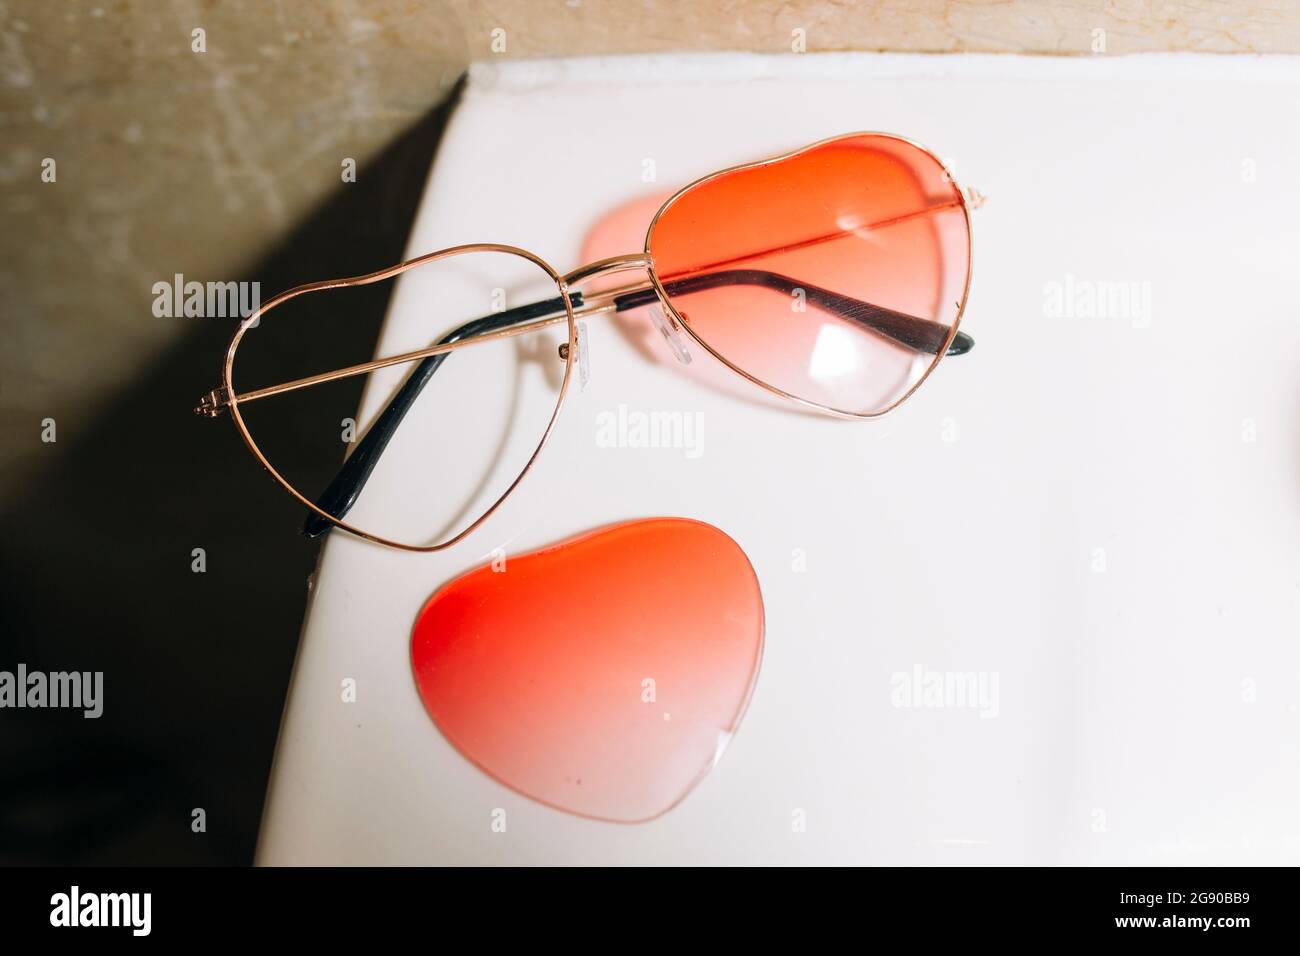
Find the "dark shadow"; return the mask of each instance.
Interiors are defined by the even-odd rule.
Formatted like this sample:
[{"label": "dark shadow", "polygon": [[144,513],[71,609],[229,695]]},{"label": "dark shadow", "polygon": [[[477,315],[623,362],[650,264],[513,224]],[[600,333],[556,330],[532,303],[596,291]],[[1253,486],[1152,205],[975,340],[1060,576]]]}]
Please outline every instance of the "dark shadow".
[{"label": "dark shadow", "polygon": [[[103,671],[105,709],[99,720],[54,710],[0,711],[0,863],[135,864],[248,864],[252,860],[267,778],[318,545],[299,536],[303,510],[259,468],[227,417],[213,423],[193,415],[196,398],[219,381],[219,364],[234,328],[231,320],[193,319],[185,336],[124,392],[107,400],[83,439],[58,447],[53,464],[0,512],[0,669]],[[430,164],[460,90],[358,173],[276,251],[240,278],[260,281],[264,297],[303,282],[366,272],[400,262]],[[374,350],[378,320],[351,323],[350,337],[329,344],[341,357]],[[381,317],[392,283],[378,283],[367,315]],[[195,548],[205,550],[206,572],[191,570]],[[193,832],[194,810],[204,811],[205,832]],[[105,308],[137,309],[137,303],[106,303]]]}]

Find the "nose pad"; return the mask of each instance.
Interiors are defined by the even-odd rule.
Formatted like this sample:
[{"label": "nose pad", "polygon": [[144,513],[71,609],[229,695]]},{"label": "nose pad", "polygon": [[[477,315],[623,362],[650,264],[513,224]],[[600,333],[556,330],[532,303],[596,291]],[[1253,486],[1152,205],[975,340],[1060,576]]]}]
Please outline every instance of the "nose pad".
[{"label": "nose pad", "polygon": [[680,332],[680,328],[674,319],[670,317],[662,306],[656,306],[650,310],[653,321],[664,338],[673,354],[681,364],[690,364],[692,360],[691,355]]},{"label": "nose pad", "polygon": [[[590,382],[590,365],[587,326],[584,321],[580,320],[575,323],[577,350],[577,367],[580,391],[585,392]],[[569,357],[569,346],[567,342],[561,344],[558,348],[558,353],[561,360],[567,362]]]},{"label": "nose pad", "polygon": [[586,392],[590,379],[589,339],[585,321],[579,320],[576,324],[576,335],[578,350],[577,363],[578,367],[580,391]]}]

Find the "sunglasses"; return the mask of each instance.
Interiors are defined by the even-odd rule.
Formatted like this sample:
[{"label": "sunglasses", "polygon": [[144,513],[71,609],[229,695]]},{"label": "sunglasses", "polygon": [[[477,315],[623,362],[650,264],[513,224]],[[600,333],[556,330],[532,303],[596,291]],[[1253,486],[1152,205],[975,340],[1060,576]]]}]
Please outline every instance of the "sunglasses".
[{"label": "sunglasses", "polygon": [[[562,275],[534,253],[510,245],[479,243],[443,249],[371,274],[301,285],[273,297],[241,323],[225,355],[221,386],[204,396],[195,412],[214,419],[228,409],[245,444],[279,484],[309,510],[303,533],[312,538],[335,527],[386,546],[425,553],[451,547],[483,524],[523,480],[551,436],[573,377],[585,386],[589,372],[589,318],[620,313],[627,336],[663,337],[676,361],[689,364],[697,347],[732,381],[745,380],[776,399],[840,417],[871,418],[887,413],[915,392],[945,355],[966,353],[974,341],[958,329],[969,293],[972,243],[969,211],[983,203],[978,193],[960,189],[939,159],[923,146],[891,134],[857,133],[828,139],[788,154],[711,173],[676,192],[652,216],[642,252],[603,258]],[[381,351],[352,355],[339,344],[365,311],[383,310],[386,298],[366,289],[399,277],[389,305],[392,311],[429,317],[387,330]]]}]

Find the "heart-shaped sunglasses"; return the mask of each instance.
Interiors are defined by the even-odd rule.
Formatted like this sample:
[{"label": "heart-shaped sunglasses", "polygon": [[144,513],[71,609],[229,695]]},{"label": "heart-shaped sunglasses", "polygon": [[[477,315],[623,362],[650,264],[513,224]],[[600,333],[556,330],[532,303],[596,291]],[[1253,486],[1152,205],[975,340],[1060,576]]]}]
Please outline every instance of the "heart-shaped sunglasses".
[{"label": "heart-shaped sunglasses", "polygon": [[[298,286],[270,299],[241,323],[226,353],[221,386],[204,397],[195,412],[214,418],[228,409],[251,452],[282,486],[310,510],[303,533],[313,537],[336,526],[363,538],[408,551],[436,551],[457,543],[481,525],[520,483],[551,435],[575,369],[583,382],[587,373],[587,318],[612,313],[639,315],[664,338],[679,361],[690,362],[692,344],[770,395],[834,415],[869,419],[891,410],[913,393],[946,355],[968,352],[974,342],[958,329],[970,290],[971,212],[983,199],[961,189],[934,153],[905,138],[881,132],[834,137],[785,155],[712,173],[681,189],[659,208],[646,233],[643,252],[602,259],[562,275],[533,252],[505,244],[470,244],[440,250],[371,274]],[[351,305],[343,296],[400,275],[395,302],[415,301],[447,332],[430,346],[435,329],[402,329],[392,353],[347,365],[325,342],[328,321],[349,321]],[[610,421],[612,440],[634,448],[682,441],[682,413],[659,411]],[[302,421],[333,422],[316,449]],[[359,382],[364,384],[361,433],[354,422]],[[311,411],[296,416],[286,404],[308,401]],[[338,467],[339,438],[352,450]],[[619,274],[638,274],[636,281],[618,283]]]}]

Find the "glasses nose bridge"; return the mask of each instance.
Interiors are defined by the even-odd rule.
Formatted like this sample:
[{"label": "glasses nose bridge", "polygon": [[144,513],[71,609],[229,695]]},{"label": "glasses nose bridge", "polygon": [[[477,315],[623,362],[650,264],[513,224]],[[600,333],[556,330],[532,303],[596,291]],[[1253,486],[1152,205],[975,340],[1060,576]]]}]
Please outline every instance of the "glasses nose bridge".
[{"label": "glasses nose bridge", "polygon": [[643,270],[648,280],[654,263],[647,253],[634,253],[602,259],[579,267],[562,277],[566,286],[572,289],[602,276],[618,272],[637,270]]}]

